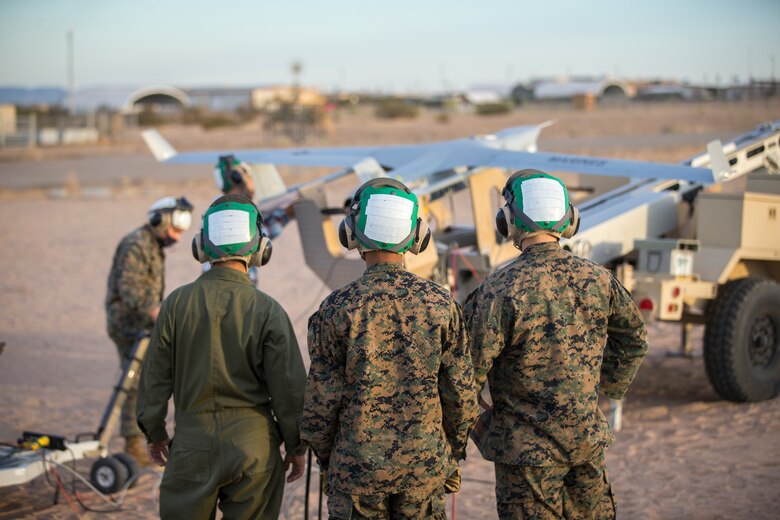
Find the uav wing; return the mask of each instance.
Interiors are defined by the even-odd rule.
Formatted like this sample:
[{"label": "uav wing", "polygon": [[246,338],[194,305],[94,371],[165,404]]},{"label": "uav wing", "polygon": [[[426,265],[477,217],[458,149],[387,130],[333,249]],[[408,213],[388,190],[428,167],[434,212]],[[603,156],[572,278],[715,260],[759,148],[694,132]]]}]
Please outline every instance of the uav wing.
[{"label": "uav wing", "polygon": [[432,179],[437,175],[458,170],[485,167],[498,167],[506,169],[532,168],[547,171],[565,171],[609,176],[683,180],[705,184],[712,184],[722,174],[707,168],[693,168],[688,166],[534,151],[539,130],[549,123],[511,128],[492,135],[415,145],[241,150],[226,150],[177,153],[157,131],[148,130],[141,134],[158,161],[175,164],[196,163],[213,164],[220,155],[233,154],[247,162],[297,166],[352,167],[363,159],[371,158],[394,177],[409,182]]}]

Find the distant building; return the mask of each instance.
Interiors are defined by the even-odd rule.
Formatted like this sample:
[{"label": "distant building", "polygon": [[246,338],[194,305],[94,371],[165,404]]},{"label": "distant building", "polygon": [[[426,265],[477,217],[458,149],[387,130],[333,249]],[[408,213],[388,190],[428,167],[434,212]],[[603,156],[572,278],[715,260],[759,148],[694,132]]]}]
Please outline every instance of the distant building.
[{"label": "distant building", "polygon": [[569,101],[577,96],[592,97],[601,101],[623,101],[633,98],[636,94],[636,88],[627,81],[612,77],[605,77],[600,79],[584,78],[570,78],[566,77],[552,80],[539,80],[533,83],[530,90],[535,101]]},{"label": "distant building", "polygon": [[481,89],[479,90],[468,90],[463,93],[464,100],[471,105],[479,105],[501,103],[506,97],[506,95],[496,90]]},{"label": "distant building", "polygon": [[276,110],[283,104],[295,104],[303,106],[323,106],[326,102],[326,96],[321,93],[316,89],[304,87],[297,87],[289,85],[278,85],[256,88],[251,91],[251,105],[254,109],[270,111]]},{"label": "distant building", "polygon": [[253,88],[245,87],[211,87],[209,88],[199,88],[185,89],[190,99],[193,106],[207,109],[211,111],[220,112],[231,112],[243,108],[248,108],[252,106],[252,94]]},{"label": "distant building", "polygon": [[657,101],[676,100],[693,100],[695,97],[695,89],[678,83],[666,82],[657,82],[639,86],[636,98],[639,100]]}]

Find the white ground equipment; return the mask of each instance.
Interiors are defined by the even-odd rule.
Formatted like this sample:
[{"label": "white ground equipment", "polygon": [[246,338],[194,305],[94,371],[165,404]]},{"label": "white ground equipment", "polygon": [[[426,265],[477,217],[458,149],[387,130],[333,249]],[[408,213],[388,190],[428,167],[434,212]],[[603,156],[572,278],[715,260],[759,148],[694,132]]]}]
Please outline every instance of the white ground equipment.
[{"label": "white ground equipment", "polygon": [[107,494],[118,492],[140,472],[134,459],[124,453],[109,455],[109,442],[118,422],[127,394],[138,375],[138,371],[149,343],[149,337],[146,335],[139,338],[134,347],[108,403],[97,431],[78,435],[75,441],[71,442],[60,436],[42,433],[30,432],[23,433],[16,446],[0,445],[0,487],[22,484],[47,473],[52,468],[83,459],[98,457],[91,469],[90,476],[91,485],[102,493]]}]

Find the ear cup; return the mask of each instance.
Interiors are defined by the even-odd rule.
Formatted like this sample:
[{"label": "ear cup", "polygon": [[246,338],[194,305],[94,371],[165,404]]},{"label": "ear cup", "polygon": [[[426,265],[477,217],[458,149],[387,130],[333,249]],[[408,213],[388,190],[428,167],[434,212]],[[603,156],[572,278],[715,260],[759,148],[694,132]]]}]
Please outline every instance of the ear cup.
[{"label": "ear cup", "polygon": [[155,211],[151,216],[149,220],[150,225],[154,226],[152,227],[157,227],[161,223],[162,217],[161,212],[157,211]]},{"label": "ear cup", "polygon": [[501,208],[496,214],[495,219],[495,227],[498,232],[502,237],[507,238],[508,234],[508,226],[506,217],[504,211],[505,208]]},{"label": "ear cup", "polygon": [[504,206],[497,212],[496,219],[496,229],[505,239],[513,239],[520,235],[520,231],[514,224],[514,217],[511,210],[508,206]]},{"label": "ear cup", "polygon": [[257,250],[251,257],[251,265],[261,267],[267,264],[270,260],[273,248],[272,243],[268,237],[262,236]]},{"label": "ear cup", "polygon": [[348,240],[346,226],[345,222],[346,218],[340,222],[338,230],[339,241],[343,247],[348,249]]},{"label": "ear cup", "polygon": [[347,215],[341,222],[339,226],[339,239],[342,246],[349,250],[357,249],[358,245],[358,242],[350,224],[354,225],[354,215]]},{"label": "ear cup", "polygon": [[577,208],[570,204],[571,213],[572,215],[569,223],[566,227],[562,232],[562,238],[571,238],[578,232],[580,225],[580,216],[579,211]]},{"label": "ear cup", "polygon": [[230,179],[234,186],[235,185],[239,185],[243,183],[243,177],[239,171],[234,169],[230,171]]},{"label": "ear cup", "polygon": [[425,250],[430,242],[431,236],[431,232],[427,223],[418,217],[416,225],[416,230],[413,244],[408,251],[413,254],[419,254]]},{"label": "ear cup", "polygon": [[206,263],[209,259],[204,250],[202,244],[202,230],[200,233],[196,233],[192,241],[192,253],[194,258],[201,263]]},{"label": "ear cup", "polygon": [[149,223],[157,233],[163,230],[167,227],[171,225],[172,216],[172,212],[166,211],[154,211],[149,219]]}]

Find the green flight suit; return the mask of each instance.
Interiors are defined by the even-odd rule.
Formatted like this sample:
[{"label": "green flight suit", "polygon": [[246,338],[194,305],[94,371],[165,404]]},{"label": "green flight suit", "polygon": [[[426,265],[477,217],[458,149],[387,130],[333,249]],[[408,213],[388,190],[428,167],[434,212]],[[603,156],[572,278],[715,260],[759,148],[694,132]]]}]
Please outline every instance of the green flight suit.
[{"label": "green flight suit", "polygon": [[171,394],[175,403],[175,426],[170,455],[161,484],[160,513],[162,518],[214,518],[218,501],[224,518],[277,518],[281,506],[285,468],[278,448],[283,441],[287,454],[300,455],[306,450],[299,437],[299,422],[302,411],[306,374],[292,326],[286,313],[277,302],[254,287],[246,274],[232,269],[217,266],[203,274],[194,282],[176,289],[163,303],[151,339],[140,381],[137,415],[139,425],[150,443],[167,439],[165,420]]}]

